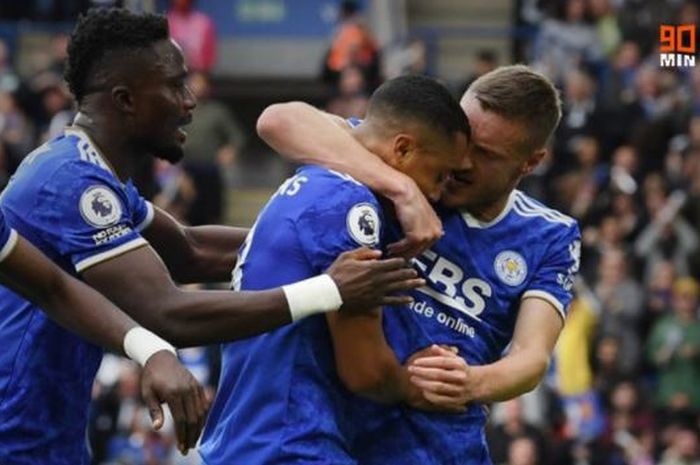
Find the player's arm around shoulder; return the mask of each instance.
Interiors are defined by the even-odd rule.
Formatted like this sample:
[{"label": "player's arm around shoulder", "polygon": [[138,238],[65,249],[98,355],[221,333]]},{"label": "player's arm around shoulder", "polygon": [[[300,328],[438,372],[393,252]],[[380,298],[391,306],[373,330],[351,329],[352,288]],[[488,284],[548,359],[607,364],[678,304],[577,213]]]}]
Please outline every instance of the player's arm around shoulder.
[{"label": "player's arm around shoulder", "polygon": [[562,228],[551,236],[549,247],[527,289],[522,296],[509,352],[497,362],[481,366],[470,366],[462,358],[446,353],[415,359],[409,368],[413,376],[411,381],[421,388],[427,399],[452,398],[455,403],[504,401],[521,395],[534,389],[546,373],[554,347],[564,324],[567,310],[572,299],[573,282],[580,264],[580,234],[577,225],[573,224],[566,228]]},{"label": "player's arm around shoulder", "polygon": [[521,395],[534,389],[545,375],[555,346],[565,322],[566,313],[571,302],[573,282],[579,267],[580,237],[577,226],[565,240],[552,245],[551,252],[543,264],[530,291],[525,292],[521,301],[510,350],[506,356],[496,363],[475,369],[476,387],[473,394],[475,399],[483,401],[504,401]]},{"label": "player's arm around shoulder", "polygon": [[323,112],[303,102],[289,102],[270,105],[259,117],[257,124],[258,135],[276,151],[284,157],[294,162],[318,164],[351,175],[388,199],[392,202],[405,235],[404,239],[390,246],[391,253],[407,257],[415,256],[438,240],[442,235],[442,224],[423,194],[411,178],[387,165],[358,142],[350,133],[350,125],[343,118]]}]

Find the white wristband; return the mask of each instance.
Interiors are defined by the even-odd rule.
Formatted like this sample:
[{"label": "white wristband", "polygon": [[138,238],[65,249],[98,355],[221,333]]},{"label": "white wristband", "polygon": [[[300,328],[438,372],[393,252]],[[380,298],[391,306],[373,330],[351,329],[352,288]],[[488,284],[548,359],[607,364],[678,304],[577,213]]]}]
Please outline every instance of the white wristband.
[{"label": "white wristband", "polygon": [[166,350],[176,355],[176,349],[170,344],[155,334],[142,327],[137,326],[129,330],[125,336],[123,342],[124,351],[129,358],[138,363],[143,367],[151,356],[160,351]]},{"label": "white wristband", "polygon": [[297,321],[309,315],[333,311],[337,311],[342,305],[343,301],[337,286],[331,277],[327,274],[323,274],[318,276],[288,285],[282,287],[288,302],[290,313],[293,321]]}]

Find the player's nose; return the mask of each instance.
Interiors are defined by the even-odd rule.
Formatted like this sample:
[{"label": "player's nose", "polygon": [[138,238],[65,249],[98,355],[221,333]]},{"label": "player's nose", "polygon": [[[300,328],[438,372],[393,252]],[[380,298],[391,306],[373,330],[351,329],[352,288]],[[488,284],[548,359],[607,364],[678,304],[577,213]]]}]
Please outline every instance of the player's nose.
[{"label": "player's nose", "polygon": [[434,189],[430,192],[428,193],[427,197],[430,202],[435,203],[439,201],[443,191],[446,185],[446,182],[442,182]]},{"label": "player's nose", "polygon": [[473,167],[473,163],[472,158],[469,152],[467,151],[463,156],[460,164],[459,171],[467,171],[472,169]]},{"label": "player's nose", "polygon": [[186,92],[184,93],[184,97],[182,101],[185,109],[188,114],[193,111],[197,105],[197,99],[190,87],[186,85]]}]

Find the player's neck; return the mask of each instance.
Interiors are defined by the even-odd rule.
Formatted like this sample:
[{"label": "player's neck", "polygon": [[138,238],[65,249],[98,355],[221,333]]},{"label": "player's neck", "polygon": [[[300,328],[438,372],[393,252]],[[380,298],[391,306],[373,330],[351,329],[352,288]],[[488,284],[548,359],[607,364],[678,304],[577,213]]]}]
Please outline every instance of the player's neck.
[{"label": "player's neck", "polygon": [[111,125],[92,115],[96,114],[80,110],[73,123],[75,127],[86,133],[99,152],[102,157],[112,170],[117,177],[123,182],[132,177],[135,170],[135,161],[134,150],[120,132],[111,129]]},{"label": "player's neck", "polygon": [[481,222],[488,223],[492,221],[502,214],[507,207],[511,192],[508,193],[496,201],[488,204],[467,209],[468,213]]},{"label": "player's neck", "polygon": [[352,135],[365,149],[382,160],[390,166],[392,166],[391,159],[385,139],[376,134],[376,128],[370,123],[367,122],[352,129]]}]

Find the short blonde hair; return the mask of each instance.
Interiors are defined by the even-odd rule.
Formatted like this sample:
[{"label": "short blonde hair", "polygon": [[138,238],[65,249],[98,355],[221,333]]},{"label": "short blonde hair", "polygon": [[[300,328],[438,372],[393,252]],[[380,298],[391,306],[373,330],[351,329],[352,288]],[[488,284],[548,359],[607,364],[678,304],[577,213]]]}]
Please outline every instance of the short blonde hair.
[{"label": "short blonde hair", "polygon": [[544,147],[553,133],[561,118],[561,99],[557,90],[548,78],[524,65],[512,65],[500,67],[480,77],[471,84],[467,90],[463,99],[469,95],[474,96],[480,103],[483,109],[497,114],[505,118],[521,121],[527,126],[530,135],[528,144],[531,149],[539,149]]},{"label": "short blonde hair", "polygon": [[696,299],[700,294],[700,285],[697,280],[691,277],[683,277],[675,280],[672,287],[673,294],[679,294],[688,295]]}]

